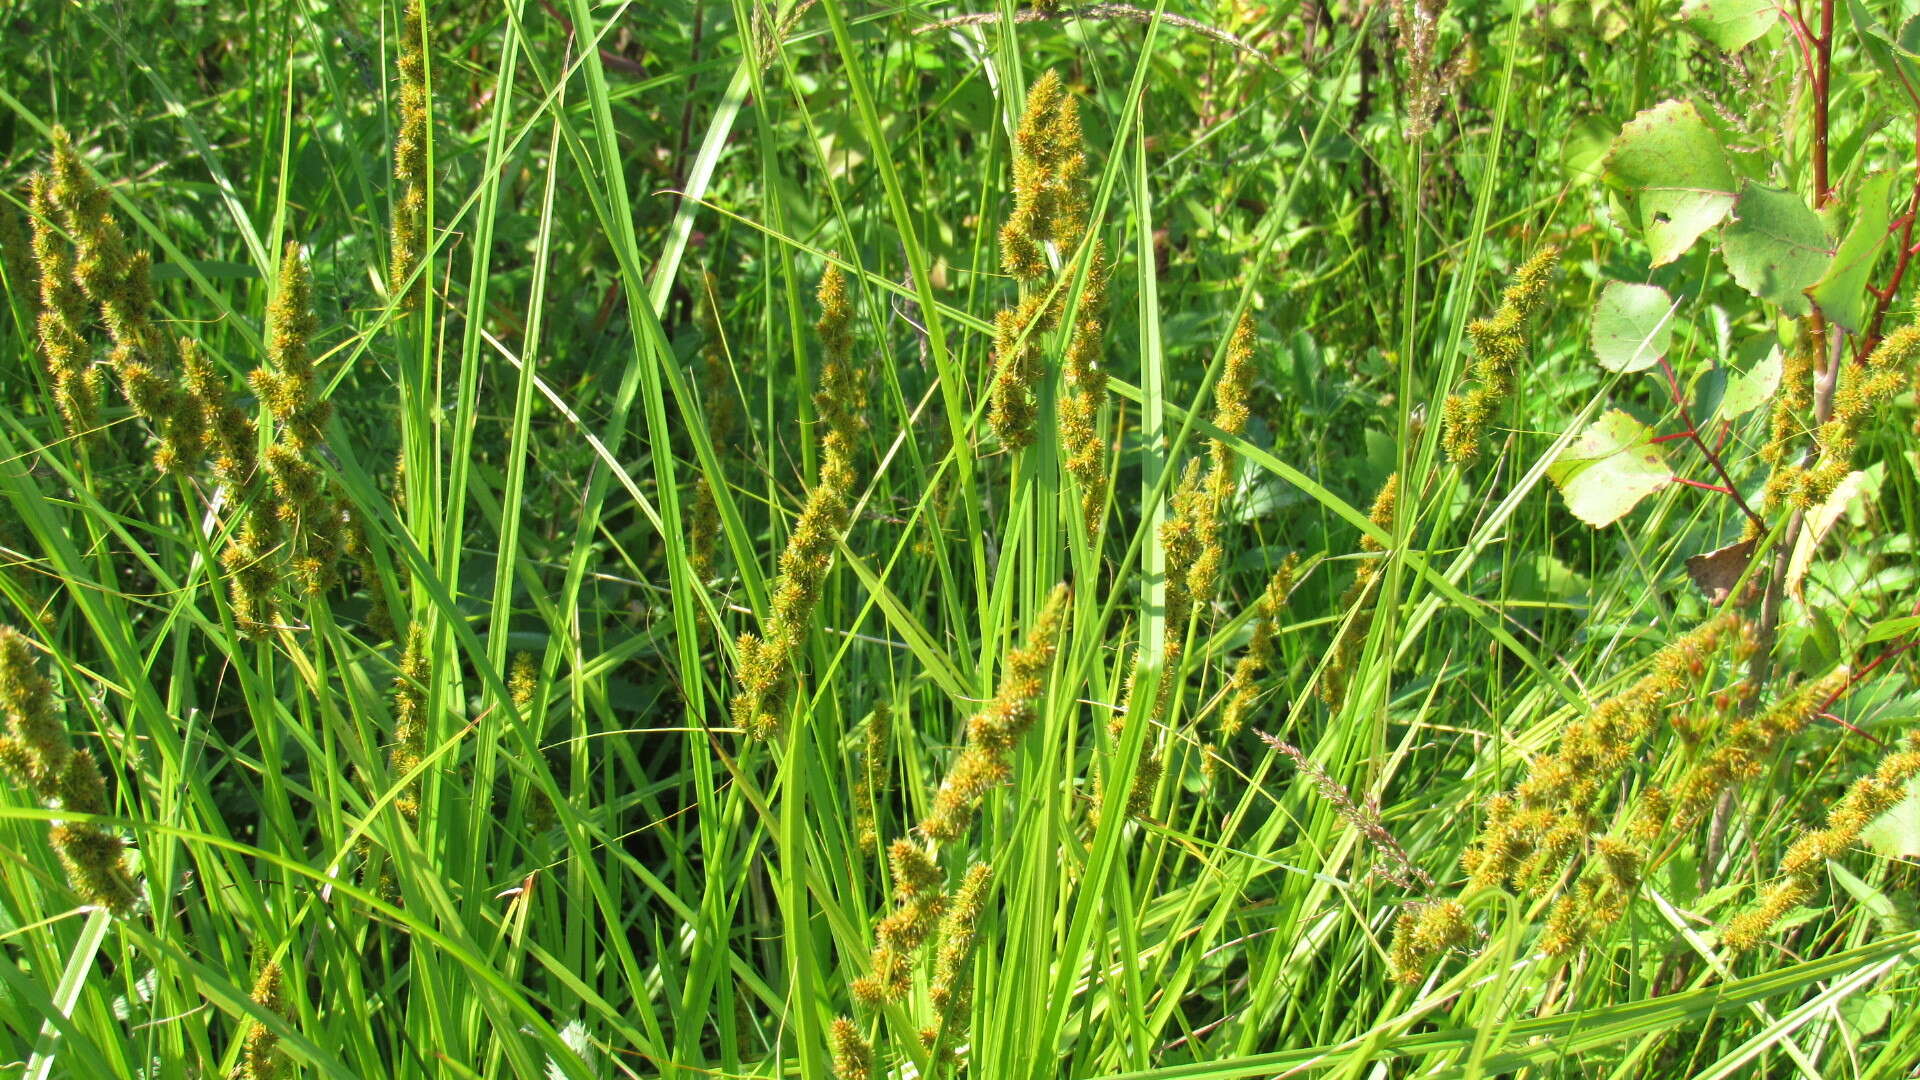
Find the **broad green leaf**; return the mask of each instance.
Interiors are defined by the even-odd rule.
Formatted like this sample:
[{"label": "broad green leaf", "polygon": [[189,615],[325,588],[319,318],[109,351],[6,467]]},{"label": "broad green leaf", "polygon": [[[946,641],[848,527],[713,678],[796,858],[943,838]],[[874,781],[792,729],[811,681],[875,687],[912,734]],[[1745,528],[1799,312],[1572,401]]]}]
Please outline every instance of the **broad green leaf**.
[{"label": "broad green leaf", "polygon": [[1561,453],[1546,473],[1563,495],[1572,514],[1596,529],[1607,526],[1629,512],[1640,500],[1668,485],[1674,476],[1664,461],[1660,445],[1652,442],[1650,429],[1622,410],[1608,410]]},{"label": "broad green leaf", "polygon": [[1860,185],[1851,223],[1826,272],[1807,293],[1828,319],[1851,332],[1859,332],[1866,322],[1870,308],[1867,289],[1875,261],[1887,236],[1891,217],[1889,200],[1893,175],[1885,171],[1872,174]]},{"label": "broad green leaf", "polygon": [[1734,279],[1752,295],[1777,304],[1785,314],[1796,317],[1808,315],[1812,307],[1804,291],[1819,281],[1834,257],[1829,238],[1819,218],[1796,193],[1743,182],[1722,240],[1722,254]]},{"label": "broad green leaf", "polygon": [[1776,345],[1765,358],[1744,373],[1736,373],[1729,378],[1726,390],[1720,401],[1716,416],[1723,419],[1737,418],[1770,400],[1779,387],[1782,377],[1782,354]]},{"label": "broad green leaf", "polygon": [[1903,24],[1894,42],[1895,49],[1905,56],[1912,59],[1920,59],[1920,16],[1909,17]]},{"label": "broad green leaf", "polygon": [[1693,30],[1723,51],[1736,52],[1765,34],[1776,22],[1781,12],[1781,0],[1690,0],[1682,9],[1682,14]]},{"label": "broad green leaf", "polygon": [[1634,372],[1653,366],[1666,354],[1670,342],[1672,321],[1676,306],[1665,290],[1657,286],[1614,281],[1605,286],[1596,305],[1590,341],[1596,357],[1603,368],[1618,372]]},{"label": "broad green leaf", "polygon": [[1901,636],[1920,628],[1920,616],[1901,616],[1880,621],[1869,627],[1862,640],[1864,645]]},{"label": "broad green leaf", "polygon": [[1685,252],[1703,233],[1720,223],[1735,204],[1735,178],[1720,141],[1690,101],[1671,100],[1643,111],[1623,127],[1607,157],[1606,174],[1626,191],[1631,216],[1642,231],[1656,267],[1671,262]]},{"label": "broad green leaf", "polygon": [[1920,858],[1920,783],[1909,780],[1905,797],[1864,829],[1860,838],[1871,849],[1883,855],[1898,858]]},{"label": "broad green leaf", "polygon": [[1880,922],[1885,930],[1895,933],[1904,932],[1912,928],[1913,914],[1911,905],[1904,897],[1896,899],[1858,877],[1838,861],[1829,861],[1827,868],[1834,880],[1843,887],[1864,910]]},{"label": "broad green leaf", "polygon": [[1908,19],[1898,40],[1884,28],[1861,0],[1848,0],[1850,20],[1858,35],[1858,42],[1886,77],[1885,90],[1880,99],[1898,101],[1910,108],[1920,108],[1920,101],[1900,87],[1907,86],[1920,87],[1920,65],[1914,62],[1911,46],[1901,44],[1910,40],[1909,31],[1915,27],[1915,20]]},{"label": "broad green leaf", "polygon": [[1869,995],[1853,997],[1841,1003],[1839,1013],[1856,1039],[1873,1035],[1882,1029],[1892,1015],[1895,1003],[1894,995],[1887,993],[1878,993]]},{"label": "broad green leaf", "polygon": [[1568,127],[1562,141],[1560,161],[1570,180],[1584,181],[1601,179],[1605,160],[1618,127],[1617,122],[1610,121],[1602,115],[1593,114],[1574,119]]}]

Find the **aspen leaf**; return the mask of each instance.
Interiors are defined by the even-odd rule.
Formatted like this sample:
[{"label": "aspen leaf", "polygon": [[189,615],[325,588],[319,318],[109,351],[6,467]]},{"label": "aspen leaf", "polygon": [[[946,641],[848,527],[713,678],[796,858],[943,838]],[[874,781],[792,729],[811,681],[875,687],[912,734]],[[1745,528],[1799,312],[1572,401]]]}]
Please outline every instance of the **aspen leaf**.
[{"label": "aspen leaf", "polygon": [[1714,414],[1723,419],[1734,419],[1769,401],[1778,389],[1782,378],[1782,356],[1776,345],[1765,357],[1746,372],[1733,374],[1728,380],[1726,389]]},{"label": "aspen leaf", "polygon": [[1726,52],[1736,52],[1765,34],[1777,22],[1782,9],[1780,0],[1691,0],[1682,7],[1682,16],[1693,30],[1712,44]]},{"label": "aspen leaf", "polygon": [[1635,372],[1651,367],[1665,355],[1669,346],[1675,305],[1663,288],[1651,285],[1612,281],[1605,286],[1596,304],[1591,334],[1591,344],[1598,362],[1608,371]]},{"label": "aspen leaf", "polygon": [[1812,304],[1804,292],[1820,281],[1834,258],[1829,239],[1819,216],[1794,192],[1743,182],[1722,237],[1722,255],[1735,281],[1753,295],[1778,305],[1785,314],[1798,318],[1810,313]]},{"label": "aspen leaf", "polygon": [[1685,252],[1703,233],[1722,222],[1735,203],[1735,178],[1720,140],[1690,101],[1670,100],[1643,111],[1625,125],[1615,139],[1606,162],[1606,175],[1625,191],[1630,216],[1640,228],[1656,267],[1672,261]]},{"label": "aspen leaf", "polygon": [[1864,326],[1869,310],[1867,290],[1875,261],[1888,235],[1892,173],[1876,172],[1862,182],[1857,193],[1852,220],[1827,270],[1807,294],[1828,318],[1850,332],[1859,332]]},{"label": "aspen leaf", "polygon": [[1622,410],[1610,410],[1589,426],[1548,467],[1547,476],[1561,492],[1571,513],[1595,529],[1607,526],[1632,510],[1642,499],[1668,485],[1674,476],[1664,460],[1660,445],[1652,442],[1650,429]]},{"label": "aspen leaf", "polygon": [[[1920,64],[1916,64],[1912,39],[1917,20],[1910,19],[1904,24],[1898,37],[1886,30],[1861,0],[1848,0],[1849,18],[1858,32],[1855,39],[1867,55],[1881,70],[1890,85],[1920,85]],[[1912,100],[1905,94],[1894,94],[1890,100],[1911,106]]]}]

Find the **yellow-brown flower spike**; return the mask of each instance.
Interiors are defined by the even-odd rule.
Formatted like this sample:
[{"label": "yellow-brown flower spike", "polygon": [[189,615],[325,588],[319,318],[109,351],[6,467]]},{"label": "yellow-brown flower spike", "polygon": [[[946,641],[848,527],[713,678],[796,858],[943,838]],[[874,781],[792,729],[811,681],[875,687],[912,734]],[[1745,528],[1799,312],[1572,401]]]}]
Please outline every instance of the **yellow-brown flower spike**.
[{"label": "yellow-brown flower spike", "polygon": [[49,195],[74,243],[73,277],[80,289],[97,307],[114,345],[109,358],[129,404],[159,438],[153,461],[162,472],[181,473],[197,469],[204,454],[204,430],[198,410],[185,406],[170,353],[172,343],[154,323],[149,254],[131,249],[111,207],[111,194],[91,177],[64,131],[55,128]]},{"label": "yellow-brown flower spike", "polygon": [[1099,435],[1099,413],[1107,398],[1107,372],[1099,365],[1107,278],[1110,271],[1103,246],[1095,241],[1064,361],[1065,388],[1057,406],[1059,435],[1065,468],[1079,488],[1082,514],[1089,536],[1099,532],[1103,510],[1106,448]]},{"label": "yellow-brown flower spike", "polygon": [[[1738,634],[1740,617],[1729,613],[1711,618],[1670,643],[1654,656],[1649,673],[1566,727],[1553,751],[1537,759],[1522,782],[1491,804],[1480,835],[1461,861],[1475,887],[1511,886],[1540,896],[1552,888],[1566,862],[1584,848],[1598,824],[1598,802],[1609,792],[1661,718],[1667,705],[1687,694],[1719,646]],[[1636,856],[1609,839],[1605,852],[1613,885],[1624,883],[1624,870]]]},{"label": "yellow-brown flower spike", "polygon": [[877,823],[878,799],[888,788],[891,760],[891,709],[884,701],[876,703],[867,725],[862,753],[855,762],[856,775],[853,786],[854,818],[857,842],[862,850],[871,851],[878,842]]},{"label": "yellow-brown flower spike", "polygon": [[[1168,659],[1175,657],[1185,634],[1187,617],[1195,607],[1205,608],[1215,598],[1226,556],[1221,537],[1222,516],[1236,489],[1237,458],[1226,442],[1218,438],[1208,440],[1208,464],[1203,475],[1199,459],[1189,462],[1171,501],[1171,512],[1160,528],[1166,571],[1166,604],[1168,631]],[[1224,369],[1215,385],[1214,424],[1230,436],[1242,434],[1249,416],[1248,402],[1255,373],[1257,335],[1250,315],[1243,314],[1229,340]]]},{"label": "yellow-brown flower spike", "polygon": [[1457,464],[1470,464],[1480,456],[1483,431],[1494,411],[1512,395],[1514,376],[1528,349],[1527,320],[1548,298],[1559,257],[1559,248],[1545,247],[1517,268],[1503,293],[1501,306],[1492,316],[1471,322],[1466,329],[1476,355],[1470,370],[1477,385],[1448,398],[1444,404],[1442,442],[1450,460]]},{"label": "yellow-brown flower spike", "polygon": [[1806,832],[1790,847],[1781,867],[1785,877],[1768,888],[1758,905],[1732,919],[1721,939],[1728,948],[1742,952],[1756,946],[1782,917],[1813,894],[1823,864],[1844,854],[1858,839],[1864,829],[1906,797],[1908,781],[1920,774],[1920,731],[1910,732],[1902,746],[1884,756],[1875,772],[1856,781],[1830,810],[1824,828]]},{"label": "yellow-brown flower spike", "polygon": [[178,341],[183,392],[181,407],[197,411],[216,478],[236,494],[253,478],[258,463],[257,429],[253,420],[234,403],[227,383],[206,357],[198,343],[182,336]]},{"label": "yellow-brown flower spike", "polygon": [[930,853],[916,842],[900,837],[888,847],[896,908],[879,922],[875,931],[876,942],[870,958],[871,974],[856,979],[852,987],[855,996],[870,1005],[897,999],[905,994],[915,953],[931,934],[947,907],[947,899],[941,889],[943,878]]},{"label": "yellow-brown flower spike", "polygon": [[[396,779],[404,778],[419,765],[424,756],[428,722],[427,709],[427,681],[430,676],[426,635],[417,622],[410,630],[407,642],[393,686],[394,742],[389,752],[388,765],[390,775]],[[408,780],[395,800],[396,808],[410,821],[417,820],[419,812],[419,777]]]},{"label": "yellow-brown flower spike", "polygon": [[1862,364],[1842,369],[1834,398],[1831,418],[1814,431],[1818,456],[1811,467],[1791,474],[1797,482],[1788,491],[1795,506],[1807,511],[1824,503],[1852,469],[1859,435],[1878,406],[1900,393],[1916,370],[1915,359],[1920,356],[1920,326],[1908,326],[1886,336]]},{"label": "yellow-brown flower spike", "polygon": [[[1014,451],[1031,445],[1035,406],[1031,399],[1043,374],[1039,335],[1054,328],[1060,318],[1058,289],[1052,287],[1048,247],[1061,254],[1072,248],[1085,231],[1086,208],[1080,178],[1085,165],[1077,103],[1054,72],[1046,72],[1032,84],[1015,138],[1013,169],[1015,205],[1000,233],[1002,269],[1021,284],[1021,301],[996,315],[989,421],[1001,443]],[[1085,334],[1081,360],[1090,361],[1099,333]],[[1074,436],[1084,438],[1086,403],[1080,403],[1073,421],[1083,429]]]},{"label": "yellow-brown flower spike", "polygon": [[967,746],[958,756],[935,797],[933,809],[919,827],[923,834],[946,843],[959,839],[971,824],[983,794],[1008,776],[1012,749],[1038,718],[1038,702],[1058,644],[1058,638],[1070,593],[1066,584],[1057,585],[1029,627],[1024,644],[1010,652],[995,699],[967,722]]},{"label": "yellow-brown flower spike", "polygon": [[32,250],[38,274],[39,308],[36,323],[39,351],[47,369],[55,404],[71,435],[79,436],[96,428],[105,375],[92,361],[91,350],[83,335],[88,316],[85,296],[74,279],[72,248],[59,230],[60,210],[52,197],[52,178],[39,174],[31,180],[29,203],[32,216]]},{"label": "yellow-brown flower spike", "polygon": [[[237,1080],[271,1080],[281,1074],[285,1058],[279,1047],[280,1037],[264,1024],[250,1020],[246,1025],[240,1062],[234,1074]],[[267,1011],[284,1017],[286,1009],[283,993],[283,969],[277,961],[268,961],[261,968],[252,988],[251,997],[255,1004]]]},{"label": "yellow-brown flower spike", "polygon": [[288,241],[283,253],[275,292],[267,311],[267,366],[254,372],[249,380],[276,423],[276,434],[299,450],[321,441],[321,429],[329,415],[329,404],[316,398],[315,373],[309,347],[318,323],[314,315],[311,274],[297,241]]},{"label": "yellow-brown flower spike", "polygon": [[1724,790],[1763,775],[1768,757],[1782,741],[1806,727],[1849,684],[1850,672],[1844,665],[1785,694],[1771,706],[1728,726],[1718,745],[1686,771],[1670,788],[1657,791],[1636,813],[1635,831],[1639,834],[1659,836],[1663,831],[1689,828],[1701,821]]},{"label": "yellow-brown flower spike", "polygon": [[330,412],[330,404],[318,396],[317,380],[310,349],[317,322],[313,313],[311,276],[297,242],[289,241],[283,254],[274,296],[268,307],[267,363],[248,377],[273,428],[274,440],[263,457],[275,512],[285,533],[287,563],[306,593],[321,594],[338,579],[337,565],[344,551],[354,544],[348,530],[346,505],[330,486],[313,457]]},{"label": "yellow-brown flower spike", "polygon": [[1043,374],[1043,358],[1039,337],[1057,323],[1058,311],[1047,294],[1038,292],[1027,295],[1014,307],[1000,311],[995,316],[994,369],[990,390],[989,422],[1001,442],[1011,450],[1021,449],[1033,443],[1032,428],[1037,410],[1031,397]]},{"label": "yellow-brown flower spike", "polygon": [[1246,650],[1236,665],[1227,686],[1228,700],[1223,709],[1219,726],[1222,738],[1232,738],[1244,725],[1246,714],[1258,697],[1260,677],[1272,664],[1276,650],[1276,636],[1281,615],[1286,611],[1298,564],[1297,556],[1289,555],[1272,577],[1258,604],[1255,625]]},{"label": "yellow-brown flower spike", "polygon": [[[1050,243],[1061,252],[1075,245],[1084,229],[1085,203],[1079,186],[1085,158],[1077,101],[1067,90],[1055,71],[1047,70],[1030,87],[1015,139],[1014,170],[1016,205],[1002,236],[1016,232],[1037,248]],[[1031,258],[1021,259],[1020,244],[1014,244],[1011,258],[1004,257],[1003,268],[1012,275],[1031,282],[1045,275],[1044,256],[1036,273]]]},{"label": "yellow-brown flower spike", "polygon": [[16,781],[44,800],[58,798],[71,752],[64,726],[54,711],[51,685],[39,671],[32,650],[25,637],[10,628],[0,626],[0,713],[5,719],[5,734],[0,736],[0,763]]},{"label": "yellow-brown flower spike", "polygon": [[[1319,683],[1318,692],[1327,705],[1337,706],[1344,698],[1347,679],[1363,645],[1371,616],[1369,611],[1354,617],[1334,643],[1332,655]],[[1370,508],[1369,519],[1380,530],[1390,533],[1394,530],[1400,490],[1400,475],[1396,472],[1390,476],[1376,494]],[[1345,610],[1365,601],[1373,582],[1382,568],[1382,560],[1370,558],[1361,561],[1356,567],[1354,579],[1337,602],[1336,610]],[[1386,547],[1371,534],[1363,534],[1359,540],[1362,552],[1383,553]]]},{"label": "yellow-brown flower spike", "polygon": [[1188,462],[1170,501],[1170,512],[1159,529],[1165,568],[1165,613],[1167,652],[1169,657],[1176,655],[1185,636],[1187,619],[1192,605],[1191,573],[1206,552],[1208,498],[1200,458]]},{"label": "yellow-brown flower spike", "polygon": [[[28,641],[9,627],[0,627],[0,714],[5,720],[5,733],[0,736],[0,769],[35,795],[47,808],[98,816],[109,812],[105,781],[90,750],[71,748],[64,726],[54,711],[51,684],[40,674]],[[131,909],[139,893],[124,861],[125,844],[120,836],[90,823],[67,820],[53,824],[48,837],[75,893],[85,902],[122,915]]]},{"label": "yellow-brown flower spike", "polygon": [[858,1027],[850,1017],[835,1017],[830,1027],[830,1038],[835,1076],[840,1080],[871,1080],[875,1071],[874,1049],[861,1035]]},{"label": "yellow-brown flower spike", "polygon": [[424,276],[417,274],[425,257],[431,224],[428,219],[430,112],[427,75],[427,29],[422,0],[408,0],[399,28],[400,44],[396,63],[400,79],[398,98],[399,123],[393,149],[394,175],[399,184],[392,211],[389,270],[389,293],[401,311],[417,309],[426,291]]},{"label": "yellow-brown flower spike", "polygon": [[1258,343],[1257,333],[1251,313],[1243,313],[1229,341],[1224,369],[1215,386],[1215,425],[1230,434],[1237,435],[1243,433],[1250,414],[1248,403],[1256,371],[1255,356]]},{"label": "yellow-brown flower spike", "polygon": [[863,394],[852,371],[850,354],[852,310],[839,269],[830,267],[819,292],[823,310],[817,327],[827,351],[816,404],[826,428],[819,475],[779,561],[768,620],[761,636],[746,632],[738,639],[738,689],[730,706],[735,723],[755,739],[769,739],[781,729],[781,715],[794,677],[793,668],[833,562],[834,548],[846,530],[855,478],[851,458]]},{"label": "yellow-brown flower spike", "polygon": [[939,927],[929,999],[933,1007],[934,1021],[928,1041],[937,1050],[956,1041],[965,1028],[972,1001],[971,972],[972,961],[979,938],[979,928],[992,882],[992,870],[987,864],[975,863],[968,868]]},{"label": "yellow-brown flower spike", "polygon": [[823,363],[814,400],[816,410],[826,429],[823,441],[827,453],[840,455],[840,464],[850,465],[859,433],[864,424],[866,394],[862,372],[856,371],[853,360],[852,338],[854,315],[845,277],[837,264],[829,264],[815,295],[822,311],[814,326],[823,346]]},{"label": "yellow-brown flower spike", "polygon": [[255,637],[262,636],[278,617],[272,593],[279,579],[278,560],[283,539],[281,522],[275,510],[275,501],[258,493],[242,512],[241,523],[221,553],[220,563],[228,578],[229,598],[235,621],[243,633]]},{"label": "yellow-brown flower spike", "polygon": [[1448,949],[1464,944],[1472,933],[1464,908],[1458,901],[1444,900],[1408,906],[1397,916],[1390,954],[1395,979],[1405,985],[1416,985],[1423,980],[1434,959]]}]

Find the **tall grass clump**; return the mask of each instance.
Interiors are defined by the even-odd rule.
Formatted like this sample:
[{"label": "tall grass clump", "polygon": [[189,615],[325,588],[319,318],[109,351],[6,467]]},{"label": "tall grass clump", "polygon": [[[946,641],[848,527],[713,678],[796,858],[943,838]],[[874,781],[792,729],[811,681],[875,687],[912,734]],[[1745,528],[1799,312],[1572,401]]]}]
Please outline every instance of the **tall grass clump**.
[{"label": "tall grass clump", "polygon": [[1906,14],[1884,0],[1507,6],[1440,3],[640,4],[248,3],[40,5],[6,23],[0,215],[0,627],[0,761],[0,1073],[9,1077],[957,1080],[1227,1080],[1238,1077],[1908,1077],[1920,1039],[1915,698],[1919,160]]}]

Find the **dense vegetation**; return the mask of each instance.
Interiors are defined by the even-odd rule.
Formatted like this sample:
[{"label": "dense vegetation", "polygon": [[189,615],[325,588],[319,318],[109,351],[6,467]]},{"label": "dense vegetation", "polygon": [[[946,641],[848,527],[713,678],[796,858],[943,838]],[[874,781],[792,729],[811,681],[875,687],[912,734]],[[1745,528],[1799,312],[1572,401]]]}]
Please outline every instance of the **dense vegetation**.
[{"label": "dense vegetation", "polygon": [[0,1077],[868,1077],[1911,1076],[1920,1043],[1920,697],[1916,697],[1914,216],[1920,209],[1920,26],[1889,0],[1070,4],[556,0],[6,4],[0,145]]}]

